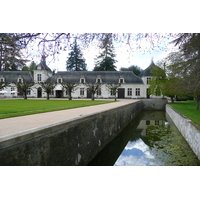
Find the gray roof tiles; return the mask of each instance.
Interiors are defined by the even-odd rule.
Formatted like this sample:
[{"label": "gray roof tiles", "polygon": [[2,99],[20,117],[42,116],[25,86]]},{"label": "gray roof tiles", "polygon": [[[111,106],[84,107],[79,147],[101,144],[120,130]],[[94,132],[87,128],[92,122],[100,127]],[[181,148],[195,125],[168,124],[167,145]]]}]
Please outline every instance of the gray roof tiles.
[{"label": "gray roof tiles", "polygon": [[26,82],[33,82],[34,80],[32,75],[31,72],[27,71],[0,71],[0,77],[3,76],[6,80],[6,82],[11,82],[9,83],[16,82],[17,82],[19,78],[23,78]]},{"label": "gray roof tiles", "polygon": [[99,78],[101,79],[103,83],[107,83],[116,82],[118,83],[120,78],[124,78],[125,83],[139,84],[143,84],[143,83],[142,79],[134,74],[133,72],[129,71],[59,71],[53,76],[51,77],[46,81],[51,82],[57,82],[58,77],[63,79],[63,82],[80,82],[80,78],[84,78],[86,83],[91,83],[96,82],[96,79]]},{"label": "gray roof tiles", "polygon": [[142,72],[140,76],[142,77],[147,76],[153,76],[150,71],[152,70],[154,66],[156,66],[154,62],[152,61],[154,60],[152,60],[150,65]]}]

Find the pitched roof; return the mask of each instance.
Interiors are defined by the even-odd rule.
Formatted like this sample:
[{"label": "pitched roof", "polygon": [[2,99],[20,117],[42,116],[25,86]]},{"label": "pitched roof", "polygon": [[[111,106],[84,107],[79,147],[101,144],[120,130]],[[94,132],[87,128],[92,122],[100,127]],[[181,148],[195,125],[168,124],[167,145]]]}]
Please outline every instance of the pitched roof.
[{"label": "pitched roof", "polygon": [[16,82],[17,82],[20,77],[24,79],[24,81],[29,82],[33,82],[34,80],[31,72],[29,71],[0,71],[0,76],[3,76],[5,78],[6,82],[11,82],[9,83]]},{"label": "pitched roof", "polygon": [[154,62],[152,61],[154,60],[152,60],[149,66],[142,72],[140,76],[142,77],[147,76],[153,76],[150,71],[154,68],[152,67],[155,67],[156,66]]},{"label": "pitched roof", "polygon": [[35,66],[34,70],[38,70],[40,65],[41,69],[41,70],[45,70],[51,72],[53,71],[47,66],[46,61],[46,57],[44,56],[42,56],[41,61],[38,65]]},{"label": "pitched roof", "polygon": [[88,83],[95,83],[97,78],[101,78],[102,82],[105,83],[114,83],[114,82],[118,83],[120,78],[124,78],[125,83],[143,84],[143,83],[142,79],[134,74],[133,72],[129,71],[58,71],[55,75],[47,79],[48,82],[57,82],[58,77],[63,79],[63,82],[80,82],[80,78],[84,78],[87,84]]}]

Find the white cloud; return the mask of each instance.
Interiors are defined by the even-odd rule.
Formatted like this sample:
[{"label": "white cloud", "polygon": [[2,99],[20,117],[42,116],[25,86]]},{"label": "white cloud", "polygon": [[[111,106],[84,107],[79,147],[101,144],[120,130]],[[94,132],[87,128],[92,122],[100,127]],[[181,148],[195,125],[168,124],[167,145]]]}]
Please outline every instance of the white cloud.
[{"label": "white cloud", "polygon": [[[148,146],[140,139],[139,140],[131,142],[129,141],[124,149],[124,150],[121,154],[117,160],[115,164],[115,166],[142,166],[151,165],[155,165],[157,164],[153,162],[148,159],[153,159],[155,158],[152,154]],[[140,150],[143,152],[143,156],[142,154],[138,156],[139,155],[134,155],[134,153],[131,155],[127,155],[127,152],[131,150],[138,150],[136,151]],[[135,151],[131,151],[133,152]]]}]

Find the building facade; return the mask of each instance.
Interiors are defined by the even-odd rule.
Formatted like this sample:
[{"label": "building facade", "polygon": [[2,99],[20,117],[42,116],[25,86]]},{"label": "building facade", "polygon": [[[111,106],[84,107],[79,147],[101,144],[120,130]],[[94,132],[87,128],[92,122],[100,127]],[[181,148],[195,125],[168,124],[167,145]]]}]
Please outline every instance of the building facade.
[{"label": "building facade", "polygon": [[0,89],[0,98],[22,97],[23,93],[12,83],[21,81],[28,81],[36,83],[28,92],[28,98],[46,98],[47,95],[39,84],[41,82],[54,82],[58,83],[50,95],[50,98],[68,98],[69,95],[67,91],[63,88],[61,83],[69,82],[70,83],[78,83],[78,85],[72,94],[72,98],[91,98],[91,95],[87,88],[88,88],[88,84],[98,83],[101,87],[95,95],[95,98],[114,98],[114,94],[112,92],[106,85],[112,83],[117,84],[121,83],[117,93],[117,98],[149,98],[148,91],[149,84],[151,79],[152,75],[150,71],[155,64],[151,60],[151,63],[142,73],[140,77],[135,75],[133,72],[129,71],[59,71],[54,74],[51,70],[46,64],[45,56],[43,56],[39,65],[36,66],[33,73],[26,71],[0,71],[0,82],[7,82],[11,83],[9,86]]}]

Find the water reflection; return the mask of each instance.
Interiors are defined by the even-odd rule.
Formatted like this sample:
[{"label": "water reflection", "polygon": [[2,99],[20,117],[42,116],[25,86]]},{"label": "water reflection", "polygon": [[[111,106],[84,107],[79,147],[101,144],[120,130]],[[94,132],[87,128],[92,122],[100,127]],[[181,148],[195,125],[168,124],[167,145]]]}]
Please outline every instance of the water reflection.
[{"label": "water reflection", "polygon": [[168,121],[166,121],[165,112],[157,111],[152,112],[150,111],[145,111],[138,116],[107,146],[101,151],[89,165],[99,165],[131,166],[172,166],[185,165],[183,166],[192,165],[200,165],[200,162],[192,150],[168,116],[167,117]]},{"label": "water reflection", "polygon": [[154,157],[150,151],[150,148],[141,140],[143,139],[138,139],[138,140],[133,142],[129,141],[125,148],[119,157],[114,165],[117,166],[131,166],[135,165],[139,166],[156,165],[158,165],[150,160],[150,159],[154,159]]}]

